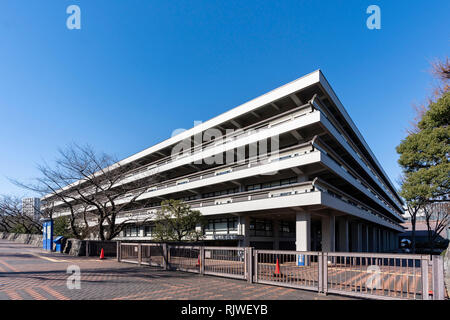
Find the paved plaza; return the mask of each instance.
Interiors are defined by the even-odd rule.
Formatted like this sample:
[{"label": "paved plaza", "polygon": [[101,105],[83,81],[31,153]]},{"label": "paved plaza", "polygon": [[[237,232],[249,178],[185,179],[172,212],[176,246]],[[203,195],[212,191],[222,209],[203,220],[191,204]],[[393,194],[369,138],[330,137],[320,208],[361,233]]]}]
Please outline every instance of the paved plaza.
[{"label": "paved plaza", "polygon": [[[331,295],[325,296],[309,291],[257,284],[250,284],[245,281],[174,271],[165,271],[158,268],[121,263],[113,259],[100,260],[96,258],[76,257],[55,253],[49,253],[41,249],[24,244],[20,244],[0,239],[0,300],[169,300],[173,299],[182,300],[315,300],[337,299],[342,300],[349,298]],[[79,266],[81,273],[80,289],[68,289],[67,280],[71,274],[67,273],[67,268],[73,265]]]}]

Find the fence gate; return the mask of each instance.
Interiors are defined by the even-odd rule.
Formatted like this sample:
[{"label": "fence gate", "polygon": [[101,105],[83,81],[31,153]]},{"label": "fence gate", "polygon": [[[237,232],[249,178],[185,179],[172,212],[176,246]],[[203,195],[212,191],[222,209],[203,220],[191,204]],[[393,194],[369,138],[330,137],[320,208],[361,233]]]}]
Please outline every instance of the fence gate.
[{"label": "fence gate", "polygon": [[201,251],[199,246],[176,246],[168,245],[168,260],[169,268],[171,269],[189,272],[200,273],[200,269],[201,261],[200,251]]},{"label": "fence gate", "polygon": [[271,250],[254,250],[254,275],[253,280],[258,283],[275,285],[296,288],[319,291],[322,286],[322,260],[322,255],[318,252],[277,251]]},{"label": "fence gate", "polygon": [[165,269],[191,272],[202,274],[240,279],[263,284],[310,290],[325,294],[332,293],[374,299],[444,300],[444,286],[443,257],[437,256],[402,254],[360,253],[260,250],[248,247],[212,247],[168,245],[164,243],[125,243],[117,242],[117,255],[118,261],[161,267]]},{"label": "fence gate", "polygon": [[119,246],[120,250],[118,253],[118,260],[121,261],[130,263],[134,263],[138,264],[139,262],[139,248],[140,244],[136,243],[122,243],[118,242],[118,248]]},{"label": "fence gate", "polygon": [[439,267],[442,263],[442,257],[434,255],[432,261],[428,255],[366,253],[346,253],[328,252],[324,254],[324,292],[341,294],[376,299],[410,299],[414,300],[443,299],[443,288],[440,288],[443,278],[437,279],[440,274]]},{"label": "fence gate", "polygon": [[141,246],[141,259],[140,263],[144,265],[148,265],[152,266],[163,267],[165,266],[165,262],[164,245],[159,243],[142,243]]},{"label": "fence gate", "polygon": [[204,264],[201,269],[202,273],[206,274],[226,277],[240,279],[247,279],[248,272],[247,267],[247,252],[245,248],[231,247],[201,247],[201,255],[203,258]]}]

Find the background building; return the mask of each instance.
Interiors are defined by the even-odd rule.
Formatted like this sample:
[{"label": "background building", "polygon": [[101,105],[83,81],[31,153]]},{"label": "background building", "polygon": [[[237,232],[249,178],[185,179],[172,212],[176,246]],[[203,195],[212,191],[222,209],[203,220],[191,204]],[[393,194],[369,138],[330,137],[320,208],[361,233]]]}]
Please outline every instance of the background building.
[{"label": "background building", "polygon": [[40,216],[40,207],[41,203],[39,198],[31,197],[33,198],[23,198],[22,201],[22,208],[23,214],[33,218],[35,221],[39,220]]}]

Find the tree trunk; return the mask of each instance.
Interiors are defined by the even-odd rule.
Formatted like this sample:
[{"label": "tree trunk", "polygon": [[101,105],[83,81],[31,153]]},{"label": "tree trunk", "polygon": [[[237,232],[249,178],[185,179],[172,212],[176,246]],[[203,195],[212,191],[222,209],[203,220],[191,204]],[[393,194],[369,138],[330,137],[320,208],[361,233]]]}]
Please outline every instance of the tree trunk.
[{"label": "tree trunk", "polygon": [[416,235],[415,237],[416,229],[416,220],[417,219],[413,218],[411,220],[412,229],[411,238],[412,243],[411,245],[412,253],[415,254],[416,248]]}]

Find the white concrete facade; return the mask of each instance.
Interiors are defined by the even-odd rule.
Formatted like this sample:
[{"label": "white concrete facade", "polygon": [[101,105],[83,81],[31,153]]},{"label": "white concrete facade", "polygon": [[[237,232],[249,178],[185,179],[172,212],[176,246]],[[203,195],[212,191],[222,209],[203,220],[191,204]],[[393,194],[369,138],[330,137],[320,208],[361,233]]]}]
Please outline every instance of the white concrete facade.
[{"label": "white concrete facade", "polygon": [[[204,228],[205,242],[209,244],[249,246],[274,249],[340,251],[387,251],[396,249],[395,234],[401,231],[403,204],[395,189],[321,72],[316,71],[244,104],[206,122],[119,162],[120,166],[137,160],[144,165],[132,171],[117,186],[141,179],[154,178],[155,183],[149,184],[137,200],[142,206],[118,215],[117,223],[133,220],[119,238],[126,240],[151,239],[151,222],[146,222],[159,208],[160,201],[166,199],[182,199],[208,219],[208,225]],[[179,143],[193,140],[213,129],[221,133],[221,139],[202,141],[187,152],[180,147]],[[55,206],[59,215],[67,214],[64,204],[48,194],[42,200]],[[119,199],[118,203],[126,204],[133,195]],[[222,158],[230,161],[207,163],[213,158]],[[237,159],[240,149],[245,151],[241,159]],[[254,145],[258,151],[256,155],[250,154]],[[259,153],[266,142],[266,153]],[[70,185],[63,189],[70,191]]]}]

